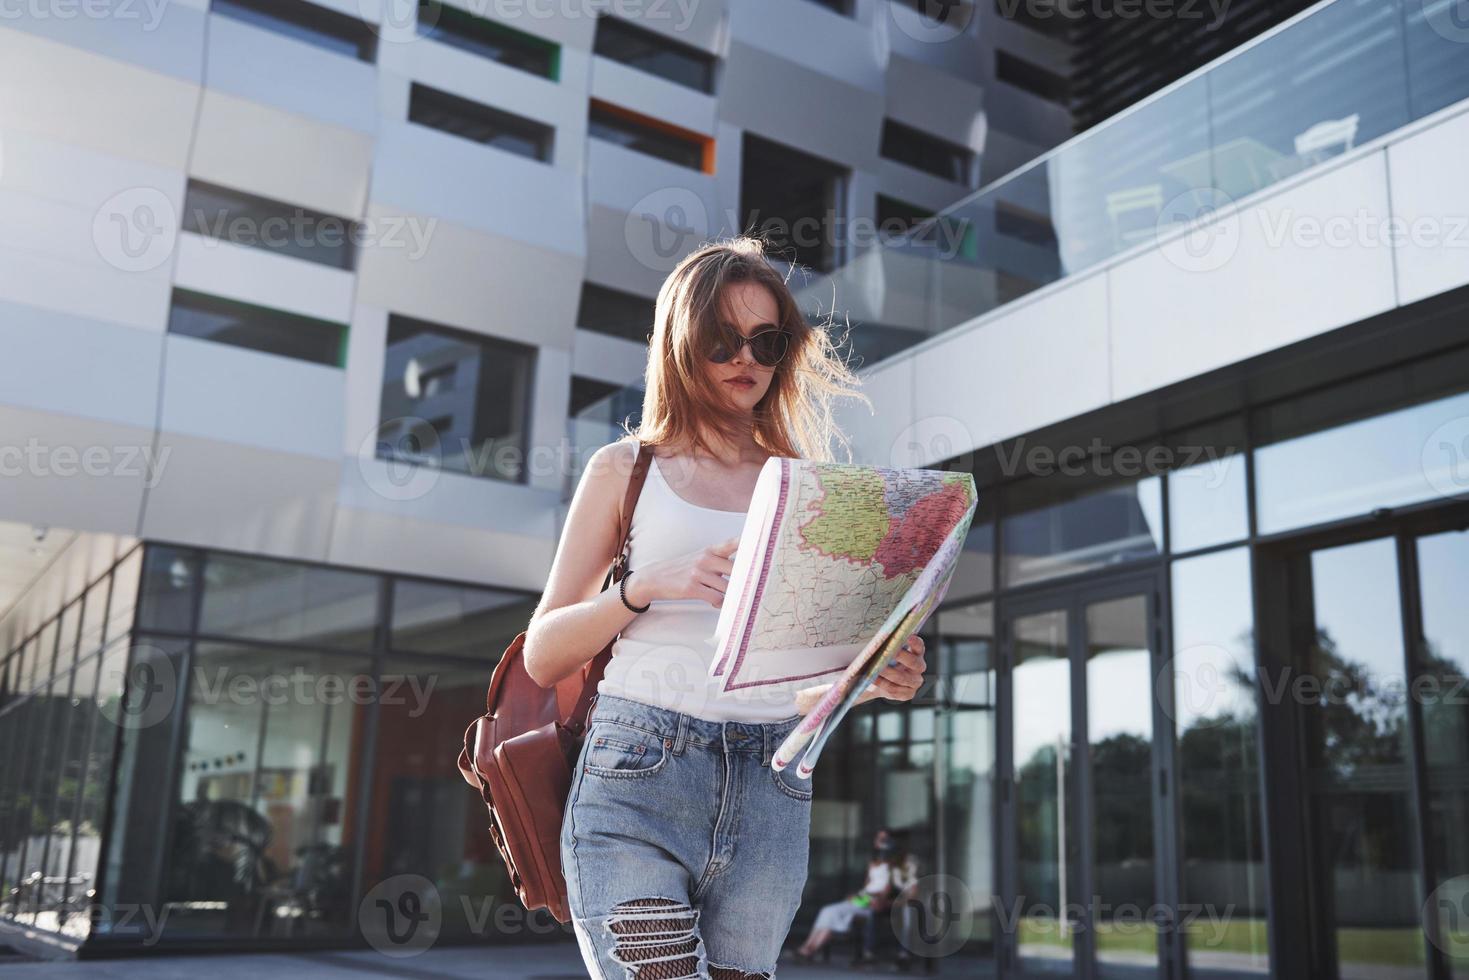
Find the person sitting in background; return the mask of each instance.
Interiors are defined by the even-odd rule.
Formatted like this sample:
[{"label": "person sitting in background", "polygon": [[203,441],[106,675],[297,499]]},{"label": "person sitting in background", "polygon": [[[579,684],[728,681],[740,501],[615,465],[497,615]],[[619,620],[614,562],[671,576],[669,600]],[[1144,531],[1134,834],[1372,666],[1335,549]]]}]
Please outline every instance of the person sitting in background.
[{"label": "person sitting in background", "polygon": [[822,907],[808,936],[794,954],[800,961],[811,962],[819,951],[837,935],[849,933],[856,919],[870,919],[875,904],[883,903],[884,910],[890,906],[894,877],[902,874],[901,857],[894,835],[887,827],[877,830],[873,840],[873,856],[867,867],[867,877],[862,890],[841,900]]},{"label": "person sitting in background", "polygon": [[865,916],[860,961],[869,962],[875,959],[877,915],[889,913],[895,904],[899,906],[900,923],[897,932],[900,947],[896,955],[899,964],[905,963],[911,958],[908,943],[915,910],[911,903],[916,900],[918,876],[917,858],[912,854],[903,840],[891,835],[887,847],[891,852],[889,890],[884,898],[873,902],[870,915]]}]

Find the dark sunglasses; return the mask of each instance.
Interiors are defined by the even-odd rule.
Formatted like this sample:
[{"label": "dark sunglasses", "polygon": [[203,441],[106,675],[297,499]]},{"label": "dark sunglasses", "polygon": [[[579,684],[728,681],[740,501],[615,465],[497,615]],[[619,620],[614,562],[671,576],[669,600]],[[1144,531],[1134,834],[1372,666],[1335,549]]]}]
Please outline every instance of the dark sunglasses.
[{"label": "dark sunglasses", "polygon": [[774,367],[782,360],[788,350],[789,334],[781,328],[771,328],[759,331],[747,338],[731,330],[726,337],[716,341],[707,354],[709,361],[721,365],[732,359],[745,344],[749,344],[752,356],[756,362],[765,367]]}]

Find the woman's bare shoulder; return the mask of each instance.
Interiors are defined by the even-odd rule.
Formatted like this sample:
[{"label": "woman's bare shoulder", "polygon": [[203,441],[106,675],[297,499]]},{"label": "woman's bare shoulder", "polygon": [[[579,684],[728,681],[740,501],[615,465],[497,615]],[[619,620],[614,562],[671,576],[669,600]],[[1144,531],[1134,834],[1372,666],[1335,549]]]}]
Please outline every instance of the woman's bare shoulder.
[{"label": "woman's bare shoulder", "polygon": [[588,459],[581,478],[581,484],[585,491],[598,494],[611,494],[613,489],[626,486],[637,457],[638,445],[632,438],[624,438],[598,448]]}]

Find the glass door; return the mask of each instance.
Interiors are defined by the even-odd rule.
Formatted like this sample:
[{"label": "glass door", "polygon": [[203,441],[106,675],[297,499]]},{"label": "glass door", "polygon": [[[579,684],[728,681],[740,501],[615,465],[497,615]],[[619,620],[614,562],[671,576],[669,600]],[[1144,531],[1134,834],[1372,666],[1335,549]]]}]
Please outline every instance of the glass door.
[{"label": "glass door", "polygon": [[1009,602],[1002,613],[1001,732],[1001,897],[999,913],[1001,961],[1008,975],[1033,977],[1142,978],[1158,976],[1160,941],[1172,919],[1162,895],[1160,826],[1170,819],[1162,803],[1166,784],[1155,775],[1163,765],[1154,742],[1160,703],[1153,693],[1159,680],[1159,592],[1156,573],[1151,573]]},{"label": "glass door", "polygon": [[1367,540],[1338,534],[1271,550],[1263,589],[1265,650],[1272,653],[1264,678],[1274,732],[1265,756],[1276,826],[1300,829],[1277,835],[1275,920],[1282,939],[1294,937],[1281,967],[1333,980],[1449,980],[1469,973],[1469,854],[1464,827],[1469,815],[1469,646],[1464,584],[1469,573],[1469,514],[1408,520]]}]

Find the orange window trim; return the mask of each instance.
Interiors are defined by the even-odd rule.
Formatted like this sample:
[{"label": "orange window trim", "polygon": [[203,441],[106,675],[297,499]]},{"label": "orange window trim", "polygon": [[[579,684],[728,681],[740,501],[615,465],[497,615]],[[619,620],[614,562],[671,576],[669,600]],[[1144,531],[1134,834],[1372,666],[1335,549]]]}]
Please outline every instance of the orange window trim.
[{"label": "orange window trim", "polygon": [[590,100],[592,106],[605,112],[699,145],[701,149],[701,172],[712,175],[715,171],[715,142],[713,138],[648,115],[641,113],[595,98]]}]

